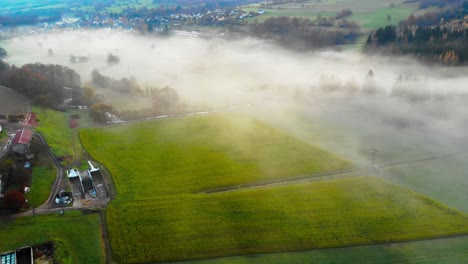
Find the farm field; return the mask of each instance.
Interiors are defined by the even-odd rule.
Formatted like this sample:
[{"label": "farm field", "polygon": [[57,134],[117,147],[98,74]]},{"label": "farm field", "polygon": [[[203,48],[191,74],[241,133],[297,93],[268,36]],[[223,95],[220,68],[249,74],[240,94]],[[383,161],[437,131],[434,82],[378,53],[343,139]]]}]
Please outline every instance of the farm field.
[{"label": "farm field", "polygon": [[273,188],[205,195],[199,194],[157,196],[152,199],[129,201],[118,200],[107,209],[107,224],[113,251],[118,261],[131,263],[205,258],[234,255],[302,250],[314,248],[340,247],[419,239],[460,234],[468,234],[468,216],[457,212],[427,198],[397,186],[372,177],[358,177],[333,181]]},{"label": "farm field", "polygon": [[[118,0],[111,2],[107,3],[104,10],[110,13],[120,13],[124,9],[129,8],[133,8],[138,9],[143,7],[147,7],[149,9],[154,8],[158,8],[162,4],[168,7],[175,5],[169,1],[165,2],[159,1],[158,3],[154,3],[153,0],[140,0],[130,1]],[[89,3],[85,3],[73,8],[73,10],[88,11],[95,11],[95,7],[93,5],[89,5]]]},{"label": "farm field", "polygon": [[459,210],[468,213],[468,191],[468,177],[465,176],[468,169],[466,162],[467,154],[464,155],[446,158],[427,163],[412,164],[404,167],[393,168],[385,172],[385,178],[400,185],[405,186],[439,201],[451,207]]},{"label": "farm field", "polygon": [[63,1],[51,0],[30,0],[26,1],[8,0],[3,0],[0,9],[0,14],[4,13],[15,12],[20,12],[18,11],[26,12],[31,10],[46,9],[54,9],[65,8],[67,5]]},{"label": "farm field", "polygon": [[[289,3],[278,5],[272,7],[262,8],[258,5],[249,5],[242,9],[247,12],[263,9],[265,13],[259,16],[246,19],[251,23],[255,21],[262,22],[271,17],[285,16],[294,17],[306,17],[313,19],[318,16],[327,17],[331,16],[333,17],[343,9],[349,9],[354,13],[346,19],[357,22],[362,28],[360,29],[364,32],[386,26],[387,24],[397,25],[400,20],[405,19],[419,8],[416,3],[403,3],[403,1],[376,1],[346,0],[344,1],[330,1],[322,3],[318,3],[315,1],[310,1],[303,3]],[[386,19],[388,15],[392,16],[390,20]],[[390,7],[393,2],[394,6]]]},{"label": "farm field", "polygon": [[45,138],[48,144],[52,149],[55,155],[60,158],[69,159],[73,157],[72,134],[71,130],[68,123],[68,116],[66,113],[44,108],[40,107],[33,107],[33,111],[36,115],[39,120],[39,125],[36,129],[36,131],[42,134]]},{"label": "farm field", "polygon": [[204,260],[188,262],[181,262],[178,264],[209,264],[213,263],[220,264],[233,264],[254,263],[252,264],[309,263],[323,264],[328,263],[346,263],[350,262],[357,263],[377,264],[386,263],[408,263],[431,264],[462,264],[468,262],[468,236],[459,237],[421,241],[397,243],[393,243],[384,245],[366,246],[334,249],[327,249],[299,252],[278,253],[268,254],[261,254]]},{"label": "farm field", "polygon": [[[401,6],[390,8],[387,7],[378,9],[371,12],[361,12],[357,11],[349,18],[357,23],[361,26],[363,31],[370,30],[374,30],[387,25],[398,25],[398,22],[402,20],[407,19],[413,12],[417,10],[417,7],[413,5],[411,6],[403,5],[405,6]],[[387,16],[390,16],[390,20],[387,19]]]},{"label": "farm field", "polygon": [[59,262],[64,264],[81,263],[104,263],[104,254],[101,247],[101,242],[100,220],[98,214],[92,214],[84,215],[80,212],[67,212],[61,216],[58,213],[53,215],[43,215],[32,217],[26,217],[15,219],[9,222],[0,221],[0,242],[0,252],[12,250],[27,245],[35,245],[50,241],[54,241],[56,250],[53,255]]},{"label": "farm field", "polygon": [[317,248],[363,245],[393,241],[401,241],[468,233],[468,216],[418,194],[384,181],[376,177],[358,177],[325,182],[209,194],[197,193],[202,190],[267,179],[285,177],[308,173],[349,168],[350,164],[334,155],[305,143],[255,121],[242,114],[230,114],[163,120],[97,129],[80,130],[81,141],[91,155],[111,171],[117,191],[116,200],[112,202],[106,212],[111,245],[116,261],[130,263],[186,260],[248,254],[305,250]]},{"label": "farm field", "polygon": [[[282,17],[280,16],[297,17],[309,18],[312,20],[316,18],[319,15],[324,16],[322,17],[334,16],[337,14],[333,12],[321,12],[309,9],[303,9],[299,8],[293,9],[273,9],[269,8],[263,10],[267,11],[262,15],[248,18],[245,20],[251,23],[256,20],[259,22],[263,22],[267,19],[273,17]],[[243,11],[247,12],[251,12],[251,11],[255,12],[262,8],[252,8],[242,8]]]},{"label": "farm field", "polygon": [[[377,149],[376,160],[379,165],[409,161],[409,164],[393,167],[382,172],[385,179],[423,194],[448,206],[468,213],[467,203],[468,195],[466,189],[468,185],[466,174],[467,169],[465,147],[449,139],[444,134],[430,133],[416,129],[403,131],[381,122],[382,116],[374,120],[367,115],[365,122],[359,117],[365,115],[360,112],[354,113],[346,110],[347,115],[342,114],[339,119],[332,113],[322,112],[320,116],[304,112],[300,109],[291,109],[285,112],[294,113],[287,116],[269,107],[264,114],[260,109],[255,109],[255,114],[266,123],[309,143],[314,143],[323,148],[331,151],[351,161],[357,166],[367,168],[370,164],[371,156],[369,152],[371,148]],[[429,157],[440,158],[423,162],[410,162],[416,160],[420,160]],[[444,157],[451,154],[458,155]]]},{"label": "farm field", "polygon": [[[98,129],[84,129],[80,131],[81,142],[92,157],[102,163],[111,171],[118,193],[126,199],[138,199],[156,195],[164,195],[178,193],[191,193],[203,190],[263,180],[282,178],[328,171],[338,171],[351,168],[351,163],[331,153],[304,143],[277,130],[262,124],[242,114],[236,113],[154,121]],[[136,177],[143,174],[147,177]]]}]

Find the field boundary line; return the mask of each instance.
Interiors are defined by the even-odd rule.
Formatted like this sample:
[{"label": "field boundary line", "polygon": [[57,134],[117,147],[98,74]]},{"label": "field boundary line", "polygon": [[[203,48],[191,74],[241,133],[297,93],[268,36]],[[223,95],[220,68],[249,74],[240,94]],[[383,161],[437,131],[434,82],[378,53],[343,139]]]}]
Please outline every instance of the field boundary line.
[{"label": "field boundary line", "polygon": [[416,159],[403,161],[393,162],[381,165],[381,167],[377,169],[372,168],[368,169],[360,168],[362,169],[357,168],[339,171],[333,171],[303,175],[283,178],[261,181],[217,188],[196,192],[196,194],[209,194],[226,192],[258,188],[279,186],[285,184],[295,184],[307,182],[324,181],[333,180],[358,176],[361,174],[379,174],[379,171],[392,169],[397,167],[419,163],[429,162],[441,159],[449,158],[467,154],[464,152],[458,152],[447,154],[439,155]]}]

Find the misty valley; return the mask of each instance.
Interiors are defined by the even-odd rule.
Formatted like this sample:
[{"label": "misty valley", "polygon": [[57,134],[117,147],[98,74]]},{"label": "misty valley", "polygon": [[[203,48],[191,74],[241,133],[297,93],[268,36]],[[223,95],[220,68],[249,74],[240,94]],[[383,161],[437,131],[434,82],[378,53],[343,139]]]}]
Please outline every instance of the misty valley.
[{"label": "misty valley", "polygon": [[419,263],[468,263],[468,103],[467,77],[468,35],[468,0],[382,0],[323,0],[285,1],[223,0],[84,0],[6,1],[0,8],[0,217],[0,263]]}]

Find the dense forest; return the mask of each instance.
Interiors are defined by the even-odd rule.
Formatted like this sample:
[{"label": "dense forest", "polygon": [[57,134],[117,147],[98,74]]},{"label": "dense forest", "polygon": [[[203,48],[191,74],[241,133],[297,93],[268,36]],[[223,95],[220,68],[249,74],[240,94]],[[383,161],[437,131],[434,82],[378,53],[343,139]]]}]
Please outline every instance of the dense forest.
[{"label": "dense forest", "polygon": [[[400,22],[398,27],[394,26],[386,26],[369,35],[366,42],[365,50],[369,52],[376,51],[389,51],[396,54],[411,54],[448,65],[453,65],[466,64],[468,61],[468,1],[461,1],[447,1],[452,3],[442,11],[434,12],[428,12],[418,17],[412,15],[406,20]],[[439,1],[432,1],[435,5]]]}]

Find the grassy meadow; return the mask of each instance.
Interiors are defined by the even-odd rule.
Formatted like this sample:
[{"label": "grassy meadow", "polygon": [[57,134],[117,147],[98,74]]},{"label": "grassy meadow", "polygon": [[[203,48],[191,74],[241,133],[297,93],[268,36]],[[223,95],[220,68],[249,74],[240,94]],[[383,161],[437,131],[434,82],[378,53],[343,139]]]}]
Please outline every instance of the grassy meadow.
[{"label": "grassy meadow", "polygon": [[[406,19],[410,16],[411,13],[417,10],[417,7],[414,5],[404,5],[391,8],[382,8],[375,10],[372,12],[356,12],[349,18],[356,22],[361,26],[363,31],[370,30],[374,30],[387,25],[398,25],[399,21]],[[391,16],[389,21],[388,16]]]},{"label": "grassy meadow", "polygon": [[36,129],[36,131],[42,134],[51,148],[54,153],[57,157],[67,157],[69,158],[73,156],[72,133],[71,129],[69,128],[68,117],[66,113],[40,107],[33,107],[33,111],[36,115],[39,120],[39,125]]},{"label": "grassy meadow", "polygon": [[31,191],[25,195],[28,201],[33,207],[37,207],[41,205],[46,201],[50,194],[52,186],[55,180],[56,176],[56,171],[52,164],[49,166],[34,167],[32,174],[32,180]]},{"label": "grassy meadow", "polygon": [[55,244],[54,258],[60,263],[64,264],[81,263],[104,263],[104,254],[101,245],[101,235],[99,215],[95,214],[84,215],[80,212],[67,212],[61,216],[57,213],[52,215],[43,215],[32,217],[26,217],[5,221],[0,221],[0,242],[0,252],[12,250],[22,246],[33,245],[37,245],[52,240]]},{"label": "grassy meadow", "polygon": [[400,185],[405,186],[439,201],[451,207],[459,210],[468,213],[468,191],[468,177],[465,176],[468,169],[468,165],[466,162],[467,154],[438,160],[427,163],[417,163],[406,166],[393,168],[385,172],[385,178]]},{"label": "grassy meadow", "polygon": [[322,182],[208,194],[198,193],[203,190],[262,180],[350,168],[350,163],[332,154],[291,137],[241,114],[236,113],[210,116],[160,120],[98,129],[80,130],[80,139],[89,153],[111,171],[118,195],[106,211],[111,247],[116,261],[126,263],[154,262],[209,258],[234,255],[291,251],[382,243],[389,241],[402,241],[460,234],[468,234],[468,216],[446,207],[423,196],[374,177],[359,177]]},{"label": "grassy meadow", "polygon": [[99,129],[85,129],[80,131],[80,138],[82,143],[92,157],[102,163],[111,171],[119,195],[126,199],[140,199],[148,196],[198,192],[203,190],[257,181],[282,178],[328,171],[337,171],[351,168],[351,163],[333,154],[300,141],[277,130],[262,124],[242,114],[230,113],[231,114],[153,121]]},{"label": "grassy meadow", "polygon": [[[315,1],[311,1],[296,3],[287,3],[265,8],[262,8],[258,5],[247,5],[241,9],[247,12],[263,9],[265,14],[258,16],[245,19],[251,23],[256,20],[262,22],[271,17],[278,17],[282,16],[293,17],[300,17],[314,19],[318,16],[327,17],[333,17],[343,9],[349,9],[354,13],[345,19],[358,23],[361,27],[361,31],[365,32],[383,27],[390,24],[397,25],[399,21],[407,18],[412,13],[418,10],[418,3],[403,3],[403,1],[388,1],[356,0],[345,0],[341,1],[330,1],[319,3]],[[391,19],[386,18],[389,14]],[[393,6],[391,7],[392,2]]]},{"label": "grassy meadow", "polygon": [[457,212],[420,195],[373,177],[358,177],[326,182],[205,195],[174,195],[155,197],[151,199],[132,201],[118,201],[110,206],[107,213],[110,238],[113,251],[119,262],[132,263],[160,261],[167,261],[260,253],[306,250],[308,249],[362,245],[419,239],[460,234],[468,234],[468,216]]}]

